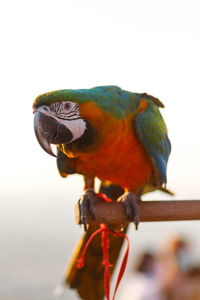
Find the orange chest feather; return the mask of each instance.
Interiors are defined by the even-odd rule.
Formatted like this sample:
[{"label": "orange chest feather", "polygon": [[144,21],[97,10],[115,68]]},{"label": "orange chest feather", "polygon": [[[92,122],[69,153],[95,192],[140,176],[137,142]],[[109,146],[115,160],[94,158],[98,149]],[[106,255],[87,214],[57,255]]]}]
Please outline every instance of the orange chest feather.
[{"label": "orange chest feather", "polygon": [[105,126],[101,134],[101,144],[93,151],[81,153],[77,153],[77,162],[76,166],[78,171],[79,172],[85,175],[92,175],[97,177],[102,180],[106,180],[119,185],[125,188],[135,191],[139,191],[145,184],[149,182],[152,174],[153,168],[147,153],[137,137],[135,132],[132,117],[121,120],[114,120]]}]

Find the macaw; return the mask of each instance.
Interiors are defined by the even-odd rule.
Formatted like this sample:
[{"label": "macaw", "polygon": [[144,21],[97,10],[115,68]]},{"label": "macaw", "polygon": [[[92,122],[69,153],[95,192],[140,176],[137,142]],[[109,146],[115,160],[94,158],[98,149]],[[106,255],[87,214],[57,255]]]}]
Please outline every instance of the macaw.
[{"label": "macaw", "polygon": [[[116,86],[102,86],[89,89],[59,90],[43,94],[37,97],[33,105],[35,134],[42,148],[49,154],[55,156],[51,148],[51,144],[57,145],[57,166],[62,177],[75,173],[82,174],[84,178],[85,192],[79,202],[81,220],[86,230],[85,236],[80,244],[65,279],[70,286],[77,289],[81,298],[89,300],[98,299],[103,299],[104,294],[103,283],[103,268],[101,264],[100,238],[96,237],[88,249],[86,264],[83,269],[77,270],[75,262],[88,237],[96,228],[95,226],[88,226],[86,213],[87,207],[92,216],[94,216],[94,204],[96,200],[94,189],[94,180],[96,176],[102,182],[101,191],[113,199],[124,203],[125,210],[129,220],[134,222],[137,228],[139,221],[137,206],[138,201],[141,201],[141,194],[158,189],[167,192],[166,187],[167,178],[166,174],[167,164],[171,149],[166,126],[159,110],[164,106],[160,100],[145,93],[135,93],[124,90]],[[123,241],[111,237],[110,250],[111,263],[115,264]]]}]

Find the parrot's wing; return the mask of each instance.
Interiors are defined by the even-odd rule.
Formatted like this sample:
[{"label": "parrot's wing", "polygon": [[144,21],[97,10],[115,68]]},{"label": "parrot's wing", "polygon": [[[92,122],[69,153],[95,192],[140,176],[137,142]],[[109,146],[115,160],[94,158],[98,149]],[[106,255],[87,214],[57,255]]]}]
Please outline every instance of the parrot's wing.
[{"label": "parrot's wing", "polygon": [[170,152],[171,152],[171,145],[167,135],[167,130],[163,119],[158,109],[155,104],[152,104],[144,111],[139,114],[135,119],[135,127],[137,135],[139,139],[148,153],[154,167],[157,171],[160,177],[162,183],[166,184],[167,180],[166,171],[167,164]]},{"label": "parrot's wing", "polygon": [[77,173],[75,166],[76,162],[76,159],[72,158],[70,158],[66,155],[57,147],[57,165],[59,172],[62,177],[67,177],[68,174],[73,174]]}]

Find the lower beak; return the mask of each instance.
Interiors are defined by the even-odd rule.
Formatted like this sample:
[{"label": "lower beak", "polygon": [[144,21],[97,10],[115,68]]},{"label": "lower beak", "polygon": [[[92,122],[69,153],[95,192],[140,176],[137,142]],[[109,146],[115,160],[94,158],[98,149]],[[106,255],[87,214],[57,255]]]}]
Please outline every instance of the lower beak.
[{"label": "lower beak", "polygon": [[34,128],[37,139],[40,145],[43,149],[45,151],[49,154],[55,157],[56,156],[53,152],[51,146],[51,144],[62,144],[67,143],[71,141],[73,137],[71,132],[70,131],[66,126],[61,123],[59,123],[56,119],[38,111],[37,110],[34,114]]}]

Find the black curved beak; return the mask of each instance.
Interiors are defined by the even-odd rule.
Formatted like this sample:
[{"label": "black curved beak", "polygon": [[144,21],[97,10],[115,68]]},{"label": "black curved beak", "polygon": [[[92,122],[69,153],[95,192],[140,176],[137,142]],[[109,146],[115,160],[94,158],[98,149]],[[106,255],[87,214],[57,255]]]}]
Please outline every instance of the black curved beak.
[{"label": "black curved beak", "polygon": [[51,144],[60,144],[69,143],[73,138],[73,136],[70,130],[65,126],[61,123],[60,123],[55,119],[39,111],[35,111],[34,114],[34,128],[37,139],[40,145],[43,149],[45,151],[49,154],[55,157],[57,156],[53,153],[51,146]]}]

